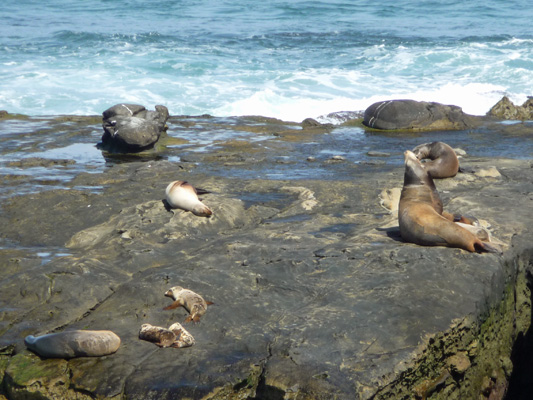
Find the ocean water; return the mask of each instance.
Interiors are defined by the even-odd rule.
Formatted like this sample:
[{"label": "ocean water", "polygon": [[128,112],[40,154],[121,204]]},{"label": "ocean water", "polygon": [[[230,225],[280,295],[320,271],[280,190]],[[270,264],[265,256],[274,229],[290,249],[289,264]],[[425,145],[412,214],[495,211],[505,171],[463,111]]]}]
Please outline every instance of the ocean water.
[{"label": "ocean water", "polygon": [[415,1],[411,0],[299,1],[161,0],[157,2],[133,0],[46,0],[4,0],[0,16],[0,109],[34,116],[65,114],[98,114],[119,102],[139,103],[151,108],[158,104],[166,105],[172,115],[194,115],[209,114],[217,116],[262,115],[296,122],[308,117],[323,118],[330,112],[363,110],[375,101],[399,98],[434,101],[461,106],[469,114],[483,115],[505,94],[520,105],[533,93],[533,5],[530,0]]}]

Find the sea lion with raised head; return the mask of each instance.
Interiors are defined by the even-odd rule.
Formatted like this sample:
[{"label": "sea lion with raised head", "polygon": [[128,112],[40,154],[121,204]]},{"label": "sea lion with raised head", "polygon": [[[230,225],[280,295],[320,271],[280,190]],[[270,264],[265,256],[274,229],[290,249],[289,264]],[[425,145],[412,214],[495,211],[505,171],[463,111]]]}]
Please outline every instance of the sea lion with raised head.
[{"label": "sea lion with raised head", "polygon": [[398,216],[401,236],[405,241],[426,246],[444,246],[461,248],[473,252],[502,252],[497,247],[487,242],[482,242],[480,238],[453,221],[458,218],[442,211],[442,204],[432,178],[412,151],[405,151],[405,166],[404,183],[400,199]]},{"label": "sea lion with raised head", "polygon": [[48,334],[37,337],[30,335],[26,337],[24,341],[28,349],[45,358],[58,358],[91,357],[103,356],[116,352],[120,345],[121,341],[119,337],[113,332],[106,330],[93,331],[85,330],[74,330]]},{"label": "sea lion with raised head", "polygon": [[412,151],[419,160],[429,159],[429,161],[423,162],[423,166],[433,179],[441,179],[455,176],[458,172],[459,168],[459,162],[456,153],[448,144],[441,142],[433,142],[419,145],[412,150]]},{"label": "sea lion with raised head", "polygon": [[189,211],[198,216],[202,216],[209,217],[214,213],[199,199],[197,190],[192,185],[185,181],[173,181],[166,187],[166,200],[171,208],[178,208]]},{"label": "sea lion with raised head", "polygon": [[207,306],[214,303],[206,301],[200,295],[192,291],[179,286],[174,286],[165,293],[165,296],[170,297],[175,301],[171,304],[163,309],[166,310],[174,309],[181,306],[185,308],[190,314],[186,319],[185,322],[191,322],[189,321],[199,322],[201,316],[205,314],[207,310]]}]

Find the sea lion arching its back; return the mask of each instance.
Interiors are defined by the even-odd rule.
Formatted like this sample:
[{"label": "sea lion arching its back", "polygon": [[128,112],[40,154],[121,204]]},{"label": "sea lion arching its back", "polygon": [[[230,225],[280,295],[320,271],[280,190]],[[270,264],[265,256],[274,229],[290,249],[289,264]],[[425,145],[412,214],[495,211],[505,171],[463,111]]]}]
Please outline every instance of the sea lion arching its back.
[{"label": "sea lion arching its back", "polygon": [[404,184],[400,198],[399,213],[399,223],[401,236],[405,241],[426,246],[444,246],[461,248],[473,252],[487,251],[492,252],[500,252],[500,250],[488,243],[482,241],[472,233],[453,222],[453,218],[443,216],[442,203],[436,202],[434,197],[438,195],[433,180],[412,151],[405,151],[405,165]]},{"label": "sea lion arching its back", "polygon": [[419,160],[426,159],[430,160],[423,163],[423,166],[433,179],[440,179],[453,177],[458,173],[459,167],[459,162],[455,152],[448,144],[441,142],[433,142],[419,145],[413,149],[413,152]]}]

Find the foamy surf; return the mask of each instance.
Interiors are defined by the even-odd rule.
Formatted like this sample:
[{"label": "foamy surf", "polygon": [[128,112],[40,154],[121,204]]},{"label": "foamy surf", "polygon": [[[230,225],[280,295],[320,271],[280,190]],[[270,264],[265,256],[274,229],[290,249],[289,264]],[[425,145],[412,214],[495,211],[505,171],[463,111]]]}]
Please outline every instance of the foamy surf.
[{"label": "foamy surf", "polygon": [[[452,5],[443,4],[426,9],[418,2],[407,1],[396,5],[395,12],[380,4],[332,6],[318,3],[313,7],[287,7],[284,2],[273,1],[267,5],[249,0],[245,4],[221,5],[213,1],[169,9],[153,4],[131,8],[119,0],[102,9],[98,4],[51,1],[34,8],[24,7],[24,2],[10,6],[9,13],[0,15],[0,78],[0,109],[29,115],[96,114],[119,102],[139,103],[151,108],[158,103],[167,106],[172,115],[194,115],[209,114],[217,116],[261,115],[291,121],[323,117],[332,112],[351,110],[360,112],[376,101],[404,98],[453,104],[474,115],[484,115],[504,94],[520,105],[532,94],[533,68],[533,39],[527,28],[530,21],[522,10],[505,4],[500,5],[497,14],[486,13],[486,4],[480,0]],[[127,9],[119,24],[112,24],[112,11]],[[221,7],[227,12],[222,19],[218,13]]]}]

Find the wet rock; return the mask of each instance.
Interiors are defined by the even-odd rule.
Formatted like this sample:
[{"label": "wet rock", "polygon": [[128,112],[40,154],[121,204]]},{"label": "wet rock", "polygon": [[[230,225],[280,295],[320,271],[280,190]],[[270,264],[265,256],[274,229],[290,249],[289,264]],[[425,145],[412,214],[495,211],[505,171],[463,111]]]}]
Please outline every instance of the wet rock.
[{"label": "wet rock", "polygon": [[371,157],[389,157],[390,155],[390,153],[377,151],[371,151],[367,152],[367,155]]},{"label": "wet rock", "polygon": [[69,398],[69,371],[67,361],[58,359],[41,360],[39,357],[28,352],[23,352],[13,357],[10,361],[5,373],[4,380],[7,394],[10,399],[37,398],[52,399]]},{"label": "wet rock", "polygon": [[[486,179],[468,173],[437,184],[448,211],[475,216],[489,223],[493,235],[510,245],[503,258],[490,254],[471,254],[457,249],[424,247],[402,242],[394,212],[404,172],[398,160],[402,149],[393,150],[387,164],[368,166],[350,163],[306,163],[305,158],[322,150],[319,132],[311,141],[308,133],[295,137],[278,136],[244,148],[254,150],[254,158],[242,157],[231,170],[224,155],[241,153],[216,146],[184,154],[196,163],[121,158],[96,173],[82,172],[63,189],[28,193],[20,190],[1,206],[2,243],[17,243],[16,251],[0,251],[4,274],[0,282],[0,346],[13,344],[19,351],[0,355],[0,373],[8,371],[4,382],[24,395],[40,384],[41,398],[220,399],[237,398],[320,398],[355,399],[413,397],[415,386],[424,394],[436,392],[440,396],[476,380],[468,378],[483,353],[490,362],[506,365],[504,354],[486,348],[490,340],[475,333],[490,309],[498,310],[503,293],[515,294],[504,289],[520,263],[532,265],[521,251],[530,248],[533,183],[531,161],[497,158],[467,157],[463,164],[475,171],[496,167],[501,173],[500,179]],[[65,360],[33,360],[56,362],[52,378],[45,380],[46,370],[29,368],[33,376],[19,376],[24,336],[69,329],[112,330],[123,340],[118,352],[105,357]],[[215,303],[197,324],[186,325],[196,344],[179,350],[161,349],[138,338],[139,327],[147,323],[166,328],[187,317],[186,309],[161,310],[170,303],[163,293],[175,284],[187,287]],[[215,212],[212,219],[199,218],[183,210],[167,210],[163,201],[167,184],[181,178],[210,191],[202,199]],[[458,383],[446,375],[446,359],[463,352],[472,364]],[[504,309],[509,322],[501,325],[513,329],[516,312]],[[64,255],[45,259],[35,254],[53,250]],[[468,326],[450,325],[457,319],[473,320]],[[298,168],[308,169],[303,179],[291,173]],[[276,164],[277,157],[288,157],[292,164]],[[509,340],[498,348],[510,351]],[[82,188],[101,186],[97,193]],[[490,390],[505,380],[503,373]],[[492,366],[483,372],[491,379]],[[59,391],[59,381],[69,392]],[[453,362],[462,371],[466,364]],[[341,146],[332,154],[344,154]],[[427,358],[433,363],[420,365]]]},{"label": "wet rock", "polygon": [[119,152],[139,152],[153,147],[160,137],[166,130],[166,122],[169,116],[168,110],[165,106],[157,105],[154,111],[145,110],[145,106],[129,104],[118,104],[103,112],[103,123],[104,133],[102,137],[102,148],[110,151]]},{"label": "wet rock", "polygon": [[432,102],[420,102],[412,100],[393,100],[374,103],[365,110],[363,124],[371,128],[385,130],[456,130],[465,129],[476,125],[475,117],[465,114],[460,107]]}]

